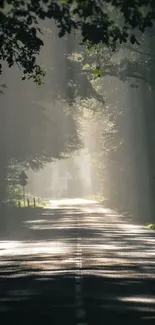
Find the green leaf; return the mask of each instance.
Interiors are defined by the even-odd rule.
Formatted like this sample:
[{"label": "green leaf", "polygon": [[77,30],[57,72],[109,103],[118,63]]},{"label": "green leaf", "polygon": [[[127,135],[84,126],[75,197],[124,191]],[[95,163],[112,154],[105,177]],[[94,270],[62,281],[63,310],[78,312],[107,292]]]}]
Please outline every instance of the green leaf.
[{"label": "green leaf", "polygon": [[95,78],[99,78],[103,76],[103,73],[100,67],[96,66],[93,70],[93,74]]},{"label": "green leaf", "polygon": [[82,70],[87,70],[91,69],[91,65],[87,63],[88,64],[83,65]]}]

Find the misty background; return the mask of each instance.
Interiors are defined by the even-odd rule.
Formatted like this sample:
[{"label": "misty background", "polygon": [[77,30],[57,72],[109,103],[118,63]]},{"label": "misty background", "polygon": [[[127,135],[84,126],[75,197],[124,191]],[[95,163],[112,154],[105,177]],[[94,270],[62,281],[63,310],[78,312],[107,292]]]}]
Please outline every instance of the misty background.
[{"label": "misty background", "polygon": [[[9,68],[5,66],[1,77],[0,146],[0,198],[2,202],[15,202],[21,199],[22,193],[22,188],[19,183],[19,175],[23,169],[29,178],[26,187],[26,197],[37,197],[41,200],[50,199],[79,197],[86,198],[98,198],[106,205],[133,216],[137,220],[148,221],[154,219],[154,195],[155,191],[154,150],[155,131],[154,124],[154,102],[155,98],[154,81],[155,64],[154,43],[154,28],[147,30],[141,40],[141,46],[128,44],[120,45],[115,53],[101,44],[100,52],[89,52],[83,47],[79,45],[80,35],[69,35],[61,39],[58,36],[58,31],[54,22],[46,19],[42,24],[44,46],[38,58],[38,62],[46,69],[45,81],[38,86],[31,80],[21,81],[20,69],[16,66]],[[93,65],[94,61],[101,66],[103,73],[99,78]]]}]

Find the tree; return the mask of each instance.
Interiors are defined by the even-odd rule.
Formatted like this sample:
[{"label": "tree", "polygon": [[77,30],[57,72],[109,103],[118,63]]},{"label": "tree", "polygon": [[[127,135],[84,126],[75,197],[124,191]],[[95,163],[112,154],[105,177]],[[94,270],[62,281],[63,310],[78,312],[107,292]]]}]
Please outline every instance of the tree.
[{"label": "tree", "polygon": [[[153,0],[137,0],[133,1],[119,0],[101,0],[95,1],[69,0],[55,1],[49,0],[37,1],[8,0],[1,1],[0,24],[0,59],[10,67],[16,64],[22,69],[23,79],[31,78],[37,83],[41,84],[45,71],[44,61],[40,63],[37,57],[45,43],[44,26],[50,28],[55,35],[58,29],[63,44],[57,54],[62,65],[66,67],[67,73],[61,72],[57,62],[56,67],[52,66],[49,75],[49,80],[52,75],[56,85],[51,90],[51,83],[46,93],[40,89],[40,98],[44,97],[44,103],[51,102],[51,98],[56,101],[60,99],[64,102],[71,105],[79,100],[89,102],[93,96],[96,107],[98,102],[103,104],[102,83],[102,77],[99,82],[93,79],[104,76],[114,76],[124,81],[131,80],[141,81],[139,93],[142,92],[143,100],[139,102],[148,121],[146,133],[149,146],[149,160],[153,162],[153,154],[154,134],[152,130],[153,104],[149,113],[145,113],[146,105],[146,99],[150,93],[145,87],[146,83],[150,87],[154,82],[154,62],[149,59],[148,63],[144,64],[143,57],[140,53],[143,46],[143,33],[154,24],[155,14],[155,4]],[[112,192],[117,194],[116,200],[122,198],[122,202],[128,199],[125,189],[126,181],[130,179],[131,171],[140,160],[141,154],[139,149],[134,155],[132,161],[125,160],[125,146],[129,144],[127,138],[119,127],[123,120],[131,115],[123,111],[123,118],[120,115],[120,111],[109,107],[103,113],[99,133],[102,140],[97,150],[97,155],[103,154],[98,159],[101,166],[100,173],[102,177],[106,166],[108,178],[113,186]],[[37,136],[33,133],[34,146],[26,130],[23,132],[30,144],[29,149],[26,142],[15,150],[15,137],[11,132],[9,138],[10,143],[9,152],[9,158],[19,158],[34,168],[45,162],[53,156],[59,156],[48,142],[46,150],[50,155],[45,155],[44,141],[45,137],[52,140],[58,132],[54,132],[50,139],[50,128]],[[132,59],[122,57],[119,63],[113,59],[118,50],[125,50],[125,46],[132,55]],[[116,126],[118,132],[114,134],[112,129],[107,129],[103,131],[105,114],[108,114],[108,125]],[[73,134],[78,138],[73,121],[72,122],[72,131],[68,137],[68,141],[74,139]],[[67,147],[61,139],[58,146],[61,152]],[[143,174],[144,168],[140,167],[137,178],[137,183]],[[132,115],[135,119],[134,126],[134,132],[139,115],[139,110],[136,118],[132,111]],[[4,139],[2,136],[1,145],[1,154],[5,153],[3,146]],[[53,18],[57,26],[56,30],[50,22]],[[32,133],[34,129],[32,120],[29,125]],[[124,164],[126,164],[128,171],[125,178]],[[38,118],[44,120],[42,113],[38,113]],[[152,93],[149,105],[153,101],[154,93]],[[45,61],[50,53],[45,51]],[[75,60],[76,54],[80,55],[80,60]],[[121,184],[118,192],[117,187],[121,178]],[[48,42],[54,41],[49,35]],[[65,123],[61,123],[66,133]],[[126,139],[122,145],[122,135]],[[76,141],[71,141],[73,148]],[[146,66],[150,68],[146,74]],[[134,145],[134,135],[131,141]],[[103,158],[106,163],[103,165]],[[90,149],[95,152],[95,148]],[[131,191],[134,186],[130,186]],[[113,201],[115,196],[111,196]],[[39,106],[35,103],[34,107]]]},{"label": "tree", "polygon": [[[102,107],[95,102],[87,100],[83,101],[83,106],[87,108],[91,109],[90,128],[96,130],[88,147],[96,167],[99,173],[99,177],[103,185],[102,190],[103,196],[107,198],[110,206],[121,209],[130,213],[137,219],[146,221],[154,220],[154,210],[152,206],[154,205],[154,191],[155,187],[154,178],[154,120],[154,104],[153,83],[149,83],[147,77],[150,76],[153,82],[154,69],[153,56],[154,51],[151,47],[155,44],[150,41],[150,51],[149,48],[149,42],[147,38],[146,43],[141,44],[137,51],[146,53],[146,49],[149,53],[148,64],[145,62],[146,54],[135,54],[135,47],[127,50],[125,46],[119,47],[115,55],[106,48],[102,46],[97,54],[95,50],[90,53],[85,53],[83,62],[85,72],[91,76],[93,87],[102,94],[107,104]],[[99,78],[94,77],[93,66],[99,59],[103,72],[103,76]],[[131,73],[132,71],[141,78],[135,80]],[[132,86],[134,80],[137,88]],[[124,64],[124,58],[126,54],[126,64]],[[122,52],[120,56],[120,49]]]},{"label": "tree", "polygon": [[93,87],[88,75],[82,70],[83,66],[82,58],[84,51],[79,45],[78,41],[78,37],[74,38],[73,35],[69,35],[61,40],[58,36],[58,28],[56,28],[55,24],[50,22],[46,21],[43,26],[44,32],[44,46],[41,53],[40,58],[40,64],[47,67],[48,72],[45,79],[44,87],[40,87],[40,97],[42,101],[43,96],[47,102],[54,102],[61,101],[66,103],[72,106],[75,102],[77,98],[83,99],[92,97],[103,103],[104,101],[103,97]]},{"label": "tree", "polygon": [[13,161],[10,161],[7,167],[7,175],[6,184],[7,192],[6,199],[12,200],[16,199],[22,195],[22,190],[20,185],[19,184],[19,176],[21,168],[20,164],[19,164],[12,160]]},{"label": "tree", "polygon": [[33,88],[33,84],[26,88],[26,83],[15,84],[16,76],[15,74],[8,80],[8,88],[6,91],[6,96],[1,95],[0,126],[0,154],[1,158],[0,163],[0,199],[3,200],[6,195],[6,188],[9,164],[13,161],[14,165],[19,164],[36,171],[43,167],[49,162],[56,158],[63,158],[68,156],[72,151],[81,147],[81,141],[76,127],[75,122],[71,116],[65,114],[62,108],[62,104],[57,105],[49,104],[43,100],[42,102]]},{"label": "tree", "polygon": [[[7,62],[10,68],[15,63],[21,67],[25,76],[32,78],[35,82],[40,83],[44,72],[36,62],[36,55],[39,53],[43,43],[39,21],[47,18],[55,20],[59,30],[59,36],[62,37],[69,33],[75,32],[81,34],[81,43],[90,46],[98,44],[101,42],[114,50],[118,42],[123,43],[130,39],[131,44],[138,43],[135,32],[137,29],[143,33],[147,27],[152,27],[155,17],[155,4],[153,0],[138,0],[134,1],[118,0],[102,0],[98,1],[90,0],[82,1],[84,0],[39,0],[35,2],[32,0],[25,1],[19,0],[1,0],[0,7],[1,7],[0,16],[0,59]],[[121,24],[116,24],[116,13],[121,16]]]}]

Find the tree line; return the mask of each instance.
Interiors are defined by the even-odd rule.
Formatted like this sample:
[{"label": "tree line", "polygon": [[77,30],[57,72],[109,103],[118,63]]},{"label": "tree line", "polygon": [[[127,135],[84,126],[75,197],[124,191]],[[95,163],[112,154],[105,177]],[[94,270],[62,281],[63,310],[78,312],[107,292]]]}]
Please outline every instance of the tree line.
[{"label": "tree line", "polygon": [[[61,158],[82,146],[77,126],[73,117],[76,111],[77,121],[82,108],[89,110],[91,123],[97,124],[96,135],[98,142],[97,147],[92,143],[89,149],[98,169],[98,176],[101,181],[103,194],[115,208],[119,207],[132,213],[140,219],[146,219],[148,214],[152,219],[154,214],[154,197],[155,193],[154,164],[154,64],[155,57],[154,48],[154,35],[155,5],[154,1],[116,1],[110,0],[92,1],[69,0],[61,1],[38,1],[36,5],[34,1],[5,1],[0,2],[0,36],[1,48],[0,53],[2,78],[7,64],[11,69],[19,69],[19,73],[15,72],[11,77],[10,88],[19,74],[27,88],[26,94],[21,82],[22,102],[19,104],[19,97],[14,95],[17,91],[16,86],[11,99],[6,100],[7,94],[7,88],[1,87],[6,96],[1,95],[1,134],[0,141],[1,161],[0,165],[1,193],[1,200],[5,195],[4,190],[7,177],[7,170],[11,164],[22,164],[33,169],[39,169],[54,158]],[[106,80],[111,78],[118,81],[114,85],[113,92],[106,88]],[[130,93],[130,106],[123,96],[123,84]],[[67,114],[58,106],[63,106],[73,114]],[[38,53],[43,53],[42,60]],[[57,106],[50,105],[57,102]],[[70,130],[66,125],[71,125]],[[123,125],[127,126],[125,131]],[[18,142],[20,136],[22,141]],[[46,63],[48,68],[46,73]],[[37,86],[40,90],[36,91]]]}]

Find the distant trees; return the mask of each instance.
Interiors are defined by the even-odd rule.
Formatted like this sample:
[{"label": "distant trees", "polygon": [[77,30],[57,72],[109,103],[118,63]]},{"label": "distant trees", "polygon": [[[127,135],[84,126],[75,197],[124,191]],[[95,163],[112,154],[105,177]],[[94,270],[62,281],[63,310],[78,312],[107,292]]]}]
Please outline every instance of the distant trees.
[{"label": "distant trees", "polygon": [[76,127],[75,123],[71,116],[65,114],[65,113],[60,105],[47,104],[45,101],[41,102],[34,91],[27,86],[27,91],[24,90],[25,85],[17,83],[17,86],[12,86],[11,77],[8,84],[14,88],[6,89],[5,96],[1,95],[0,127],[0,180],[1,178],[0,187],[0,199],[4,200],[7,180],[8,168],[11,162],[15,165],[22,165],[26,168],[30,168],[37,171],[55,158],[62,158],[70,154],[72,151],[81,147],[81,142]]},{"label": "distant trees", "polygon": [[[103,194],[108,200],[110,205],[125,210],[134,215],[136,219],[147,221],[153,219],[155,208],[154,204],[155,186],[154,170],[155,166],[155,161],[154,157],[155,151],[155,131],[154,91],[155,55],[154,42],[155,32],[153,28],[146,31],[143,36],[137,34],[140,45],[131,45],[128,41],[126,44],[118,45],[115,53],[101,44],[82,53],[82,70],[91,81],[92,85],[97,92],[102,95],[105,101],[105,105],[87,99],[82,102],[83,107],[93,111],[90,120],[90,126],[93,120],[92,131],[96,126],[96,134],[94,134],[95,142],[93,147],[93,139],[89,149],[93,157],[93,160],[98,170],[100,180],[103,180]],[[96,70],[97,63],[100,69]]]},{"label": "distant trees", "polygon": [[[23,79],[31,79],[41,86],[37,96],[32,96],[36,91],[31,81],[25,81],[26,89],[25,94],[22,85],[18,92],[23,94],[18,97],[14,95],[1,105],[0,154],[2,158],[0,164],[0,197],[3,197],[6,169],[12,159],[36,171],[53,158],[61,158],[63,152],[67,155],[73,150],[81,147],[81,140],[77,129],[79,115],[76,122],[71,115],[65,115],[61,106],[72,113],[83,114],[83,108],[94,112],[91,118],[96,128],[97,145],[93,141],[87,145],[98,167],[99,179],[105,180],[103,193],[108,197],[111,204],[127,207],[137,194],[138,196],[135,205],[140,207],[139,214],[148,210],[144,208],[145,187],[147,187],[146,196],[150,195],[150,202],[154,200],[155,189],[154,172],[154,146],[155,142],[154,125],[155,116],[154,109],[154,75],[155,71],[154,40],[155,2],[151,0],[138,0],[134,1],[118,0],[83,1],[79,0],[51,1],[37,1],[8,0],[1,1],[0,20],[0,58],[4,67],[6,62],[10,68],[15,64],[19,67]],[[106,78],[113,78],[120,81],[118,88],[106,89]],[[123,86],[119,87],[122,81],[130,93],[130,103],[124,100]],[[42,86],[42,80],[45,74],[46,65],[48,69],[44,86]],[[111,105],[107,104],[109,95],[112,99]],[[138,183],[136,190],[133,182]],[[129,157],[126,152],[132,152]],[[139,133],[137,138],[136,128]],[[134,206],[134,211],[139,211]],[[139,98],[136,102],[136,94]],[[60,40],[57,36],[59,31]],[[39,52],[44,55],[38,56]],[[127,126],[123,129],[123,124]],[[144,148],[142,144],[144,139]]]},{"label": "distant trees", "polygon": [[[118,132],[122,136],[121,146],[113,152],[109,151],[107,158],[108,163],[103,175],[108,174],[109,185],[106,187],[111,191],[107,194],[110,199],[109,203],[127,210],[137,218],[146,222],[149,220],[154,220],[155,207],[154,203],[155,189],[155,180],[154,176],[155,164],[155,112],[154,108],[155,92],[154,82],[155,64],[155,55],[154,41],[155,33],[154,28],[146,31],[142,38],[140,37],[140,46],[136,45],[132,46],[128,44],[119,46],[115,54],[108,58],[109,52],[107,56],[98,52],[98,58],[100,62],[101,71],[103,71],[103,77],[101,82],[97,81],[101,85],[103,80],[110,79],[117,80],[116,85],[118,89],[113,89],[113,93],[117,93],[115,104],[113,102],[112,110],[108,109],[109,113],[113,111],[113,117],[116,123]],[[104,98],[107,103],[106,98],[111,96],[105,85],[101,88],[105,91]],[[89,65],[95,58],[88,57],[87,61]],[[104,47],[103,53],[107,51]],[[127,127],[123,129],[123,124]],[[105,154],[103,160],[105,163]],[[124,95],[126,98],[124,101]],[[115,105],[117,108],[115,111]]]}]

